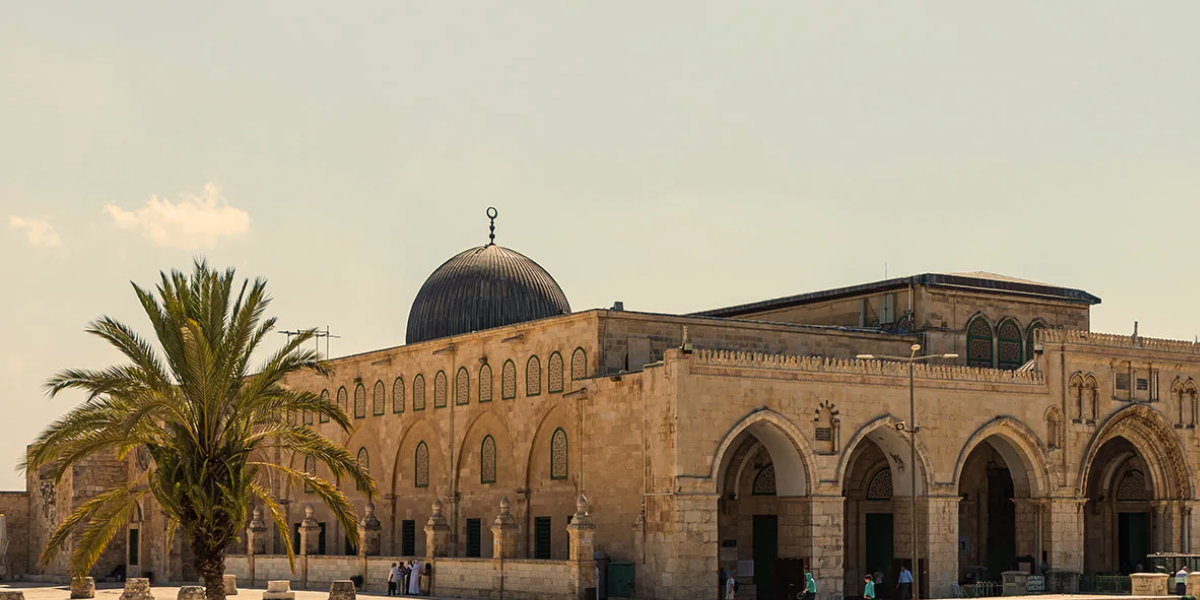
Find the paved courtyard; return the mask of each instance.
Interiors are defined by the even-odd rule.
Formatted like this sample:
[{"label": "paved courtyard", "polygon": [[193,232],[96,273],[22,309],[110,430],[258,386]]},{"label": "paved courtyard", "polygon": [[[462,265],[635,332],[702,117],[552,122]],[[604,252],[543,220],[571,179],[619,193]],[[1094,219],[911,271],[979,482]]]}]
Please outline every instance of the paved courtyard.
[{"label": "paved courtyard", "polygon": [[[69,600],[69,585],[22,582],[10,582],[0,585],[0,590],[20,590],[24,592],[25,600]],[[115,583],[97,583],[96,600],[119,600],[123,590],[123,584]],[[175,600],[180,589],[178,585],[152,586],[151,591],[156,600]],[[261,594],[266,590],[265,586],[239,587],[239,595],[231,598],[240,598],[244,600],[261,600]],[[327,600],[329,594],[327,590],[294,590],[297,600]],[[356,594],[358,598],[387,599],[387,595],[360,591]],[[428,600],[449,600],[435,597],[421,596]]]},{"label": "paved courtyard", "polygon": [[[54,584],[44,584],[25,582],[13,582],[6,584],[0,584],[0,590],[22,590],[26,600],[67,600],[69,596],[69,586]],[[1166,600],[1171,599],[1178,600],[1179,596],[1123,596],[1101,595],[1039,595],[1037,596],[1007,596],[1004,600]],[[119,600],[123,589],[122,584],[106,583],[97,585],[96,600]],[[152,586],[152,593],[156,600],[175,600],[180,586]],[[328,590],[295,590],[296,600],[328,600]],[[239,587],[239,594],[236,598],[247,600],[260,600],[264,587],[256,587],[250,588]],[[360,592],[356,595],[360,598],[387,598],[387,595],[365,592]],[[818,600],[841,600],[830,599],[825,595],[818,594]],[[422,596],[432,600],[451,600],[446,598]]]}]

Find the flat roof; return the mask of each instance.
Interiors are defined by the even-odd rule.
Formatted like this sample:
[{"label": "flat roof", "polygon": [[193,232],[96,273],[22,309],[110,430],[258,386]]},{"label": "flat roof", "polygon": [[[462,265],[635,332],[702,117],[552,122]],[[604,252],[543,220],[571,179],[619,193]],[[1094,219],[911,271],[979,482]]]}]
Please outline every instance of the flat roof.
[{"label": "flat roof", "polygon": [[965,288],[980,292],[1010,295],[1024,295],[1088,305],[1101,304],[1101,299],[1082,290],[1062,287],[983,272],[963,273],[930,273],[808,293],[693,313],[689,316],[701,316],[727,318],[862,295],[916,286]]}]

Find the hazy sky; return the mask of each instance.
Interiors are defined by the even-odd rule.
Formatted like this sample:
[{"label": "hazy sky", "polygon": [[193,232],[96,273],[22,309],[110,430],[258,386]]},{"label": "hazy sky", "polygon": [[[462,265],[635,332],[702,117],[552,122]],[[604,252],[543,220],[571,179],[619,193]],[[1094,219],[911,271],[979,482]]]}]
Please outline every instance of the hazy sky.
[{"label": "hazy sky", "polygon": [[486,207],[498,207],[497,242],[532,256],[555,276],[576,311],[622,301],[629,310],[684,312],[881,279],[923,272],[982,270],[1086,289],[1105,301],[1093,311],[1093,329],[1129,334],[1136,319],[1144,335],[1191,339],[1200,332],[1199,282],[1192,264],[1200,205],[1199,3],[1192,0],[1141,2],[576,2],[32,2],[0,0],[0,333],[0,393],[6,413],[0,443],[0,489],[20,489],[24,481],[10,466],[40,429],[77,399],[46,400],[40,384],[60,367],[104,367],[117,357],[81,330],[95,316],[108,313],[149,331],[127,282],[153,283],[160,269],[187,268],[197,252],[249,276],[267,276],[283,328],[332,327],[335,356],[400,344],[412,298],[427,275],[448,257],[487,240]]}]

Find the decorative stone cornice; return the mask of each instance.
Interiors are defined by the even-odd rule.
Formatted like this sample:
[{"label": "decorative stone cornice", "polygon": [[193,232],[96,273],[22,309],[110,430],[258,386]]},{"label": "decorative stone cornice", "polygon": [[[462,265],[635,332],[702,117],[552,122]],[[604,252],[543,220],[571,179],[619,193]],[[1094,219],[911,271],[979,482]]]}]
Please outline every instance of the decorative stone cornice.
[{"label": "decorative stone cornice", "polygon": [[[696,365],[730,367],[779,371],[843,374],[907,378],[909,373],[908,363],[882,360],[841,359],[815,356],[777,355],[736,351],[699,349],[693,354]],[[1033,371],[1019,371],[943,365],[916,364],[913,373],[915,379],[1010,384],[1040,386],[1045,383],[1044,374]]]}]

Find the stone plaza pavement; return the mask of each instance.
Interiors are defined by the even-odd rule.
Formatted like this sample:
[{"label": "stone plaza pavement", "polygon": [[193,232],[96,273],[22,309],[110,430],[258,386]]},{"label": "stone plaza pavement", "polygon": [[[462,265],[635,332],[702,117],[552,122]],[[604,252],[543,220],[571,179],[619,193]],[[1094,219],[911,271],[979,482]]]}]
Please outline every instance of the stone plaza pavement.
[{"label": "stone plaza pavement", "polygon": [[[26,600],[68,600],[70,595],[70,585],[24,582],[17,581],[0,584],[0,591],[22,591]],[[97,583],[95,600],[119,600],[123,591],[123,585],[118,583]],[[176,600],[180,587],[176,585],[151,586],[151,593],[156,600]],[[266,586],[244,587],[238,586],[239,595],[228,597],[232,600],[261,600],[262,594],[266,590]],[[293,590],[296,600],[328,600],[329,590]],[[384,599],[389,598],[384,594],[365,592],[356,593],[357,598]],[[420,598],[431,600],[451,600],[448,598],[421,596]],[[412,596],[403,596],[407,598],[417,598]]]}]

